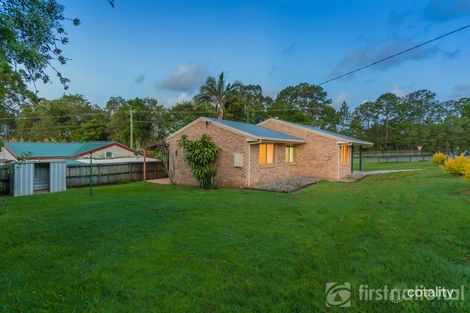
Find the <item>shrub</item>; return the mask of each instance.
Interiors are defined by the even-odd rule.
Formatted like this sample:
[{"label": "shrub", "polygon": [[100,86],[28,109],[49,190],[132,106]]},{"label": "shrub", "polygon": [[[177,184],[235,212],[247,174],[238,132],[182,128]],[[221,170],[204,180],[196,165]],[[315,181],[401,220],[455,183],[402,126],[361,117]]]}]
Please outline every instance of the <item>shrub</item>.
[{"label": "shrub", "polygon": [[453,175],[464,175],[466,170],[466,168],[470,163],[470,159],[465,157],[462,153],[461,155],[455,158],[449,158],[445,161],[444,166],[445,171]]},{"label": "shrub", "polygon": [[465,167],[465,174],[466,180],[467,178],[470,182],[470,161]]},{"label": "shrub", "polygon": [[199,183],[202,188],[208,189],[214,186],[213,179],[216,174],[216,164],[220,151],[220,150],[215,144],[210,136],[204,133],[200,138],[194,141],[188,139],[186,135],[182,136],[178,143],[178,145],[186,151],[185,159],[188,163],[191,169],[193,175]]},{"label": "shrub", "polygon": [[434,154],[432,159],[434,164],[439,165],[443,165],[446,160],[447,160],[447,156],[441,152],[438,152]]}]

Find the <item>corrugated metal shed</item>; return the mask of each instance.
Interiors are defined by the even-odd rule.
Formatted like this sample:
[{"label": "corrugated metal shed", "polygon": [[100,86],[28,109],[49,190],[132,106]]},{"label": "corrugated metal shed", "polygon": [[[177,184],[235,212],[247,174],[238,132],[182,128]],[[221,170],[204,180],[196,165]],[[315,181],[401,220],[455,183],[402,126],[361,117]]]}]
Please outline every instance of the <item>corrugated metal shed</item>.
[{"label": "corrugated metal shed", "polygon": [[11,165],[11,184],[10,193],[15,196],[21,196],[32,195],[36,192],[41,191],[58,192],[66,190],[66,162],[61,160],[54,161],[42,162],[16,162]]},{"label": "corrugated metal shed", "polygon": [[50,192],[61,192],[66,190],[66,162],[51,162],[50,165]]},{"label": "corrugated metal shed", "polygon": [[14,196],[19,196],[30,195],[34,193],[34,163],[12,163],[11,166],[10,193]]}]

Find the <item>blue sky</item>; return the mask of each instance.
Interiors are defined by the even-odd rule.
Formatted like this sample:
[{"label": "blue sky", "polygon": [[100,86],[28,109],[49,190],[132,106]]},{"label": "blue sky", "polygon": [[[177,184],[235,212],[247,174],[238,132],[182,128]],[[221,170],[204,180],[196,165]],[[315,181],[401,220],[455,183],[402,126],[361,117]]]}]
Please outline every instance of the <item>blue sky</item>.
[{"label": "blue sky", "polygon": [[[260,84],[267,95],[273,96],[284,87],[302,82],[314,84],[334,76],[470,23],[470,0],[438,1],[254,1],[177,1],[146,1],[116,0],[116,6],[113,10],[105,0],[63,0],[67,17],[80,17],[82,24],[77,27],[69,26],[70,42],[64,49],[64,54],[73,60],[60,69],[72,81],[68,92],[82,94],[93,103],[103,106],[111,96],[136,97],[156,97],[161,103],[169,106],[193,96],[207,76],[225,72],[229,81],[240,80],[247,84]],[[426,88],[435,91],[442,100],[470,95],[470,28],[416,51],[346,78],[332,82],[323,86],[336,107],[344,99],[353,107],[365,100],[372,100],[382,93],[391,91],[401,95],[414,90]],[[47,98],[59,97],[65,92],[55,78],[52,84],[38,84],[40,95]]]}]

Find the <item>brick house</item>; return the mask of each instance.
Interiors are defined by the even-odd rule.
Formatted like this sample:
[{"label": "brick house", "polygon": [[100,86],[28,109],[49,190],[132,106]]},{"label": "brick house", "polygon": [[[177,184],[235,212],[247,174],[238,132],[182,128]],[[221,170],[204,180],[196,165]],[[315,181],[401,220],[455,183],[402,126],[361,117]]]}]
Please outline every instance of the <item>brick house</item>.
[{"label": "brick house", "polygon": [[372,143],[330,132],[309,126],[293,123],[271,118],[256,125],[244,123],[211,118],[201,117],[172,134],[168,137],[170,156],[170,167],[174,173],[173,181],[178,184],[197,185],[197,181],[193,177],[190,169],[184,159],[184,151],[178,145],[178,140],[184,135],[193,140],[198,138],[205,133],[212,137],[215,143],[221,150],[217,166],[216,185],[224,187],[242,188],[251,187],[261,183],[291,176],[308,176],[330,180],[341,180],[352,173],[352,158],[353,146],[363,147],[371,147]]}]

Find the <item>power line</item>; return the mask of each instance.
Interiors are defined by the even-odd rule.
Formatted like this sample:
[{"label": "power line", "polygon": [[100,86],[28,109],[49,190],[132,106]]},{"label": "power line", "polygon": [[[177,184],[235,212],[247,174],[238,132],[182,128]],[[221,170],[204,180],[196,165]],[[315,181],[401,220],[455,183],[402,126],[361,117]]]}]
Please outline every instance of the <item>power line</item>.
[{"label": "power line", "polygon": [[463,30],[470,27],[470,24],[467,25],[459,28],[445,34],[439,36],[427,41],[414,46],[402,51],[381,59],[367,65],[363,66],[351,71],[346,73],[327,80],[320,83],[319,86],[342,78],[362,70],[378,64],[398,56],[406,53],[413,50],[421,47],[425,45],[443,38]]},{"label": "power line", "polygon": [[[26,116],[8,117],[0,118],[0,121],[17,120],[38,120],[38,121],[43,119],[66,118],[83,117],[99,115],[106,116],[106,112],[96,112],[92,113],[81,113],[65,115],[57,115],[35,116]],[[172,111],[171,110],[164,113],[173,114],[216,114],[216,111]],[[294,111],[299,109],[293,108],[288,109],[277,109],[259,110],[255,110],[251,112],[265,112],[263,113],[275,112]],[[145,110],[133,110],[134,113],[143,112],[149,112],[157,114],[163,112],[156,110],[149,109]]]}]

